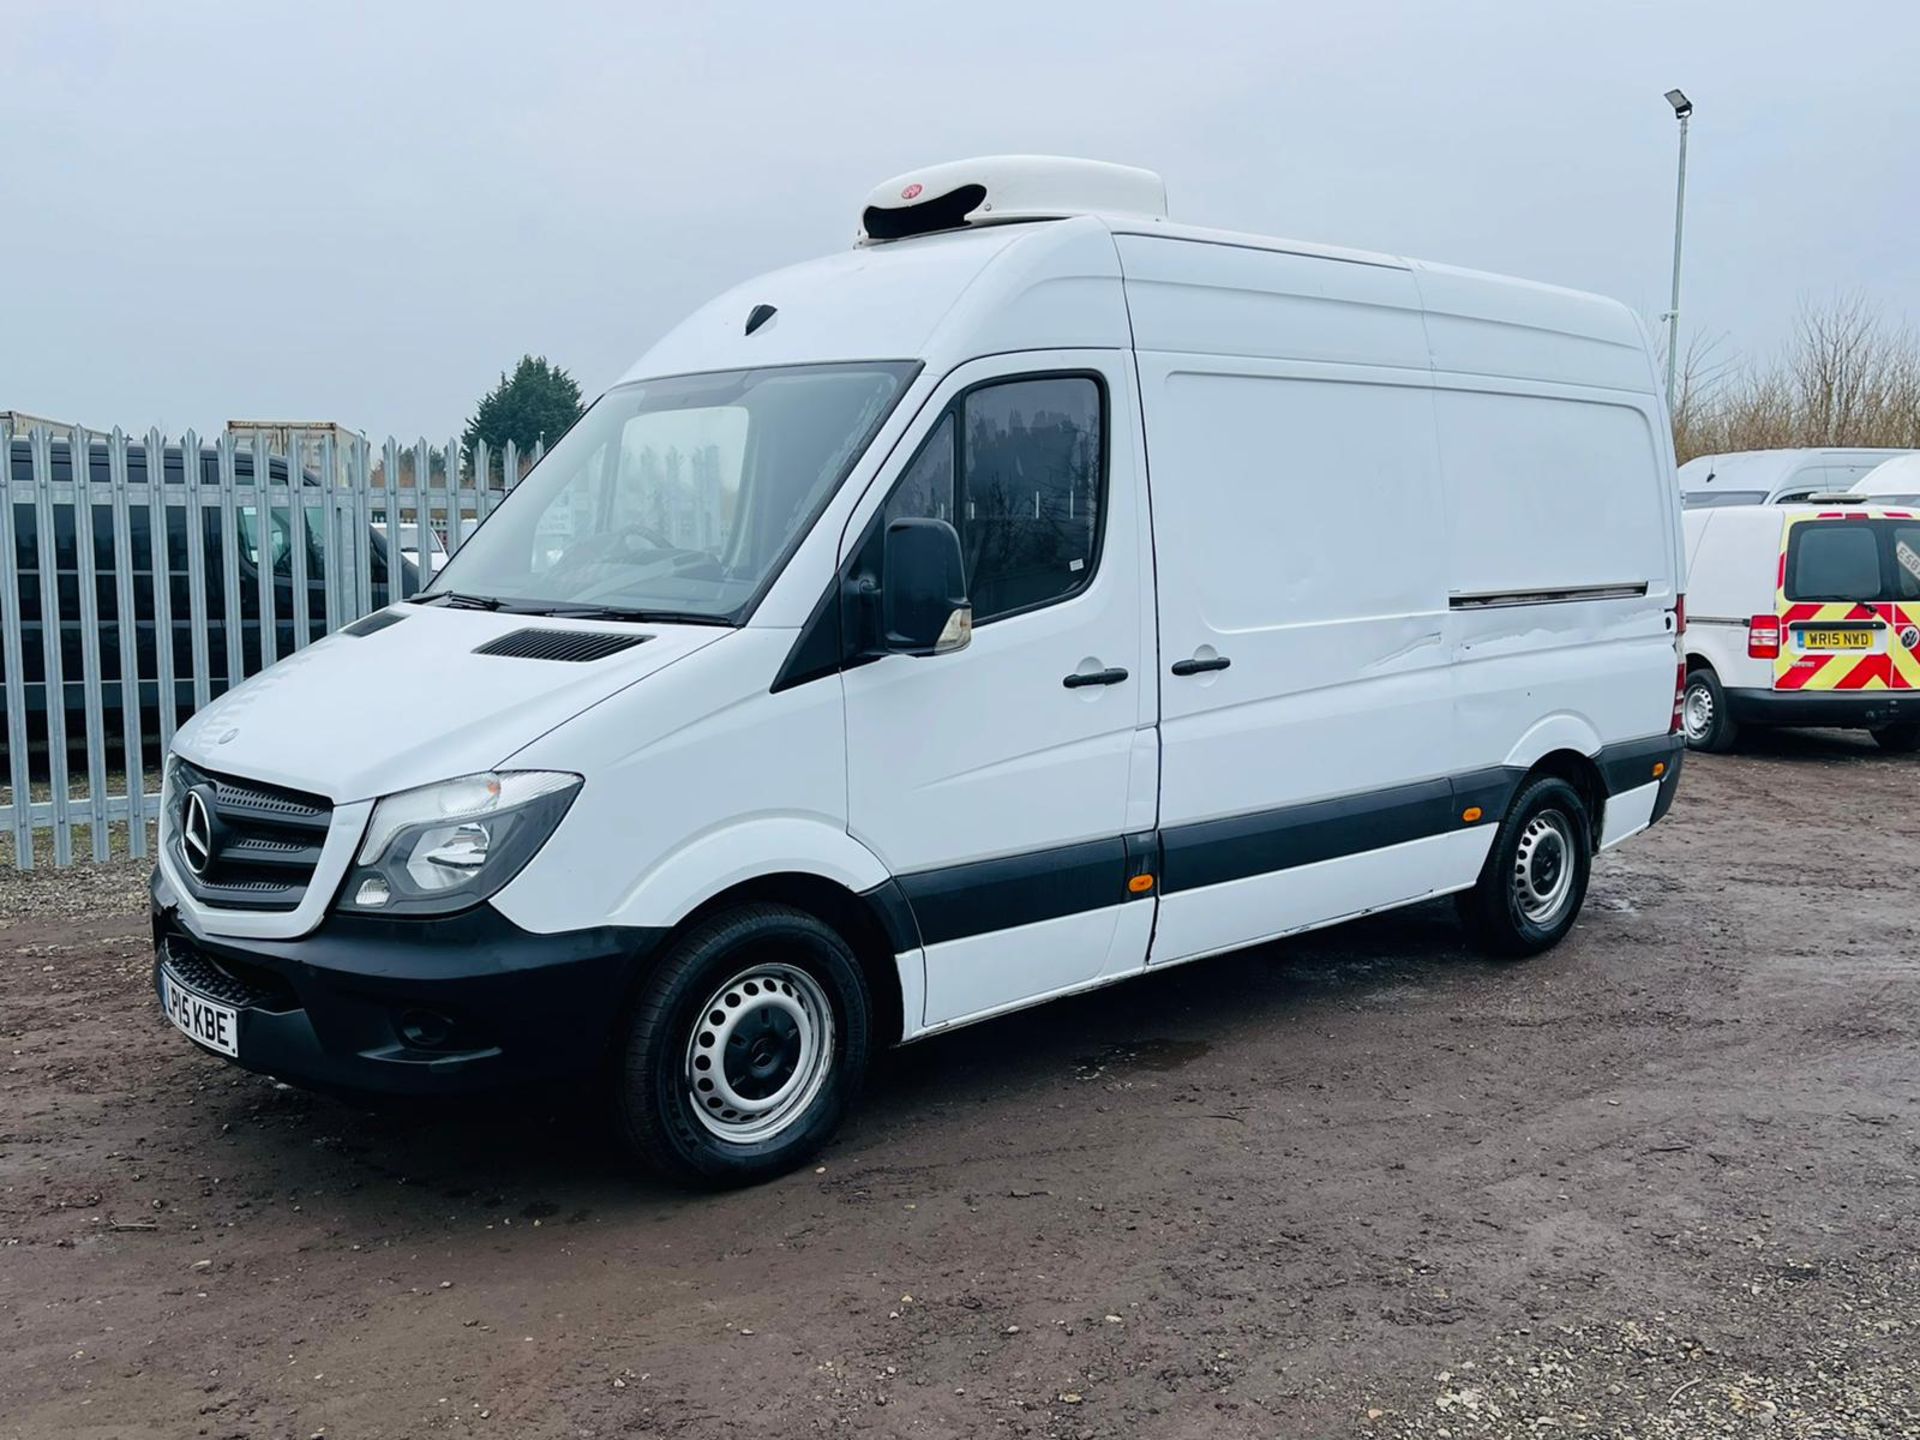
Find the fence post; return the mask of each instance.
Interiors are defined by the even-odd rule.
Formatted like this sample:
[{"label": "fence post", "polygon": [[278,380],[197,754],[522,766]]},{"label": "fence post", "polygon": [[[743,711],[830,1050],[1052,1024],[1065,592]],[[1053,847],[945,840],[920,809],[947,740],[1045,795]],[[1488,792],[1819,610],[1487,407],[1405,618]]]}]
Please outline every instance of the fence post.
[{"label": "fence post", "polygon": [[4,601],[4,615],[0,615],[0,662],[3,666],[11,802],[9,813],[16,869],[31,870],[34,862],[28,722],[25,689],[21,583],[17,561],[14,516],[14,437],[10,421],[0,418],[0,601]]},{"label": "fence post", "polygon": [[311,641],[311,599],[308,560],[309,536],[305,459],[307,448],[307,437],[305,431],[293,431],[289,443],[289,485],[290,583],[289,602],[292,607],[293,645],[295,650],[304,649]]},{"label": "fence post", "polygon": [[54,862],[57,868],[71,864],[70,804],[65,713],[65,688],[62,650],[63,628],[59,598],[55,536],[51,433],[38,425],[31,432],[30,447],[35,483],[37,514],[36,534],[41,596],[41,638],[44,662],[48,759],[54,838]]},{"label": "fence post", "polygon": [[74,426],[68,436],[69,461],[74,482],[73,515],[76,554],[76,586],[80,625],[79,654],[82,684],[82,711],[89,793],[87,801],[91,859],[102,863],[108,858],[105,782],[103,679],[98,606],[98,560],[95,544],[94,484],[90,433]]},{"label": "fence post", "polygon": [[170,747],[177,722],[178,701],[172,611],[172,570],[169,534],[169,515],[166,486],[166,443],[157,426],[148,431],[144,460],[149,512],[152,603],[159,740],[163,757]]},{"label": "fence post", "polygon": [[109,479],[112,489],[113,574],[118,650],[120,720],[127,813],[128,856],[137,859],[147,854],[145,824],[144,739],[142,729],[138,635],[134,594],[136,569],[131,536],[128,438],[117,425],[109,440]]},{"label": "fence post", "polygon": [[226,661],[225,690],[231,691],[245,676],[243,608],[240,589],[241,579],[239,562],[241,541],[237,484],[237,444],[231,432],[223,432],[217,441],[216,448],[219,483],[221,573],[223,597],[223,636]]},{"label": "fence post", "polygon": [[[273,559],[272,526],[274,491],[271,473],[271,446],[265,431],[256,431],[251,438],[255,520],[253,546],[259,647],[257,673],[274,663],[278,657],[277,624],[274,586],[276,565]],[[239,684],[239,677],[230,681],[230,686]],[[236,566],[241,557],[236,553]]]}]

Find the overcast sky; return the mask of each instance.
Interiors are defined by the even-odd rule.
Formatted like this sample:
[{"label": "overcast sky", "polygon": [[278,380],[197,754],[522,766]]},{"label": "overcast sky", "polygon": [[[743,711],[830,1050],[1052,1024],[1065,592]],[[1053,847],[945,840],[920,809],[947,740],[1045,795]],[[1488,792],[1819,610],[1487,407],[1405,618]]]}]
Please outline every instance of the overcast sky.
[{"label": "overcast sky", "polygon": [[638,0],[424,3],[0,0],[0,405],[99,427],[216,429],[231,417],[333,420],[373,434],[448,436],[521,352],[546,353],[596,395],[658,336],[710,294],[753,273],[847,245],[871,185],[927,161],[1010,151],[1086,155],[1160,170],[1179,220],[1404,253],[1598,290],[1656,317],[1666,307],[1677,128],[1661,92],[1680,84],[1694,99],[1683,323],[1745,354],[1779,345],[1800,302],[1855,290],[1900,319],[1920,319],[1920,7],[1905,0],[1739,0],[1174,3],[658,4]]}]

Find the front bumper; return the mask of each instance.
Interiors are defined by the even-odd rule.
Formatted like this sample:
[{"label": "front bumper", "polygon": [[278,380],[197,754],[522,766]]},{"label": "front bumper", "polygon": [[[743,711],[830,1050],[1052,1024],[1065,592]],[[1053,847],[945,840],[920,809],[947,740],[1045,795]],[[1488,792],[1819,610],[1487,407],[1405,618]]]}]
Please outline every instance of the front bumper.
[{"label": "front bumper", "polygon": [[610,926],[541,936],[520,929],[487,905],[439,920],[329,916],[312,933],[295,940],[236,939],[199,933],[185,918],[168,881],[157,871],[150,886],[156,989],[163,962],[183,987],[239,1012],[237,1064],[289,1082],[337,1092],[418,1095],[457,1093],[577,1075],[597,1065],[613,1042],[615,1021],[634,975],[657,947],[663,931]]},{"label": "front bumper", "polygon": [[1857,728],[1874,729],[1893,724],[1920,722],[1920,691],[1779,691],[1767,689],[1740,688],[1725,690],[1730,715],[1739,724],[1760,726]]}]

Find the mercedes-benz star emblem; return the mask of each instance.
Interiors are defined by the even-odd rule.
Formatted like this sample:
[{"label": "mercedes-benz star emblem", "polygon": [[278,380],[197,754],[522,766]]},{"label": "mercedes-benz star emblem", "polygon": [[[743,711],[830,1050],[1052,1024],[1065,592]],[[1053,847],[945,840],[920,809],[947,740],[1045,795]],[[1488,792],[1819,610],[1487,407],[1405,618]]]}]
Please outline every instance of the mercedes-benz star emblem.
[{"label": "mercedes-benz star emblem", "polygon": [[198,789],[188,793],[184,811],[182,833],[182,849],[185,862],[194,874],[203,876],[212,858],[212,821],[206,802]]}]

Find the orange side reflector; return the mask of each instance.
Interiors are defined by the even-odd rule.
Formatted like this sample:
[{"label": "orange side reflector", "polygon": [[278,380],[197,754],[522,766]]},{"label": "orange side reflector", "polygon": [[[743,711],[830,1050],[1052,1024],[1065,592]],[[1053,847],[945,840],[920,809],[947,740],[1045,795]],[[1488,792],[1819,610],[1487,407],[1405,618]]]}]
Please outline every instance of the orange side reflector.
[{"label": "orange side reflector", "polygon": [[1154,877],[1149,874],[1140,874],[1130,878],[1128,882],[1128,890],[1134,894],[1143,894],[1152,890],[1155,883]]},{"label": "orange side reflector", "polygon": [[1483,812],[1481,807],[1469,807],[1462,812],[1462,820],[1466,823],[1473,823],[1482,818]]},{"label": "orange side reflector", "polygon": [[1656,762],[1653,767],[1652,773],[1654,778],[1658,779],[1663,776],[1667,768],[1664,762]]}]

